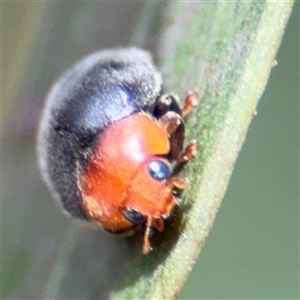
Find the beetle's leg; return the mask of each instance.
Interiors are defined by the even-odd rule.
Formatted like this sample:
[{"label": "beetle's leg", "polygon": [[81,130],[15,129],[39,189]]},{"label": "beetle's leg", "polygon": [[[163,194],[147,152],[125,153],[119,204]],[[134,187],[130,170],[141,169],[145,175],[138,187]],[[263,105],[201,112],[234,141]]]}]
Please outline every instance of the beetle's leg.
[{"label": "beetle's leg", "polygon": [[168,133],[170,136],[170,148],[169,159],[177,161],[181,164],[180,169],[181,169],[185,163],[195,156],[196,152],[196,143],[193,139],[183,151],[184,135],[184,124],[181,115],[186,116],[197,104],[197,92],[191,90],[186,97],[182,108],[179,106],[178,97],[172,94],[166,94],[161,96],[157,101],[156,107],[156,111],[160,113],[165,112],[164,114],[160,115],[158,119],[162,126]]},{"label": "beetle's leg", "polygon": [[192,140],[186,147],[182,153],[181,154],[181,158],[179,162],[181,161],[183,162],[187,162],[192,158],[196,156],[196,151],[197,153],[196,146],[196,140]]},{"label": "beetle's leg", "polygon": [[184,134],[184,125],[182,119],[180,115],[172,111],[169,111],[166,113],[158,119],[161,125],[170,136],[170,149],[169,158],[173,160],[180,160],[181,154],[183,148]]},{"label": "beetle's leg", "polygon": [[196,106],[198,102],[197,101],[198,95],[196,91],[190,91],[186,97],[183,105],[181,109],[182,115],[185,116],[190,113],[192,109]]},{"label": "beetle's leg", "polygon": [[170,135],[174,133],[175,132],[182,121],[180,115],[172,111],[169,111],[163,115],[159,118],[159,122],[165,131]]},{"label": "beetle's leg", "polygon": [[171,177],[168,183],[168,185],[171,189],[176,188],[182,190],[184,190],[188,185],[188,179],[184,177],[178,176],[175,176]]},{"label": "beetle's leg", "polygon": [[189,161],[194,157],[195,157],[197,151],[196,148],[196,141],[194,140],[192,140],[180,154],[179,158],[177,159],[177,163],[175,164],[173,169],[172,171],[172,175],[174,175],[178,174]]},{"label": "beetle's leg", "polygon": [[[172,175],[172,176],[170,179],[167,184],[168,188],[172,190],[173,196],[172,209],[177,203],[178,205],[178,195],[180,195],[182,191],[186,189],[189,184],[189,182],[187,178],[180,176],[176,175],[176,174],[173,170]],[[166,215],[167,216],[169,215],[171,210],[170,209]],[[177,165],[179,165],[178,162]]]},{"label": "beetle's leg", "polygon": [[190,91],[185,98],[183,106],[180,105],[179,97],[176,95],[171,93],[169,94],[164,94],[157,99],[154,110],[153,114],[158,118],[159,118],[163,115],[169,111],[172,111],[177,113],[182,116],[185,116],[190,113],[191,110],[197,105],[197,101],[198,95],[196,91]]},{"label": "beetle's leg", "polygon": [[174,94],[170,93],[171,94],[164,94],[159,97],[156,101],[154,110],[153,115],[159,118],[163,115],[169,111],[172,111],[181,115],[182,112],[181,107],[179,104],[179,97]]}]

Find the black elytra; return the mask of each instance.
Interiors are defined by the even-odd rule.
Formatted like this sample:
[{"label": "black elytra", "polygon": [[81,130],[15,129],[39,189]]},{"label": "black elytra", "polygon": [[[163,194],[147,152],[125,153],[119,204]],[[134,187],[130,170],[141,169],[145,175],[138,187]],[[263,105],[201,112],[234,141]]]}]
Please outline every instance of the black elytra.
[{"label": "black elytra", "polygon": [[[38,142],[37,149],[40,168],[44,179],[53,194],[62,204],[65,210],[73,216],[83,219],[88,219],[83,207],[78,184],[78,176],[87,166],[103,130],[112,123],[125,117],[141,111],[147,112],[157,119],[167,111],[173,111],[181,115],[180,107],[175,96],[162,94],[162,77],[153,64],[151,56],[145,51],[134,48],[114,49],[96,52],[88,56],[80,61],[59,78],[48,95],[45,107],[43,111],[38,134]],[[170,138],[171,150],[178,152],[182,151],[184,135],[184,125],[182,121]],[[157,180],[162,180],[170,177],[169,171],[159,162],[155,169],[152,161],[148,169],[151,176]],[[128,216],[137,220],[140,216]]]}]

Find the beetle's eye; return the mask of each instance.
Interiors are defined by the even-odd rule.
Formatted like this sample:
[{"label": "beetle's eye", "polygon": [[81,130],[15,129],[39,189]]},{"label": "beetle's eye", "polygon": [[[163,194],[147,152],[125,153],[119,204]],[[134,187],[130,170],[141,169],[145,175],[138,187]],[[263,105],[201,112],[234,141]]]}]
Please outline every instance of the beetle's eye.
[{"label": "beetle's eye", "polygon": [[124,209],[124,211],[123,211],[125,216],[128,220],[129,221],[134,224],[139,224],[145,222],[146,219],[143,215],[136,211],[131,209]]},{"label": "beetle's eye", "polygon": [[152,178],[153,178],[158,181],[166,180],[169,179],[171,174],[169,166],[167,164],[160,160],[152,160],[148,165],[148,171]]}]

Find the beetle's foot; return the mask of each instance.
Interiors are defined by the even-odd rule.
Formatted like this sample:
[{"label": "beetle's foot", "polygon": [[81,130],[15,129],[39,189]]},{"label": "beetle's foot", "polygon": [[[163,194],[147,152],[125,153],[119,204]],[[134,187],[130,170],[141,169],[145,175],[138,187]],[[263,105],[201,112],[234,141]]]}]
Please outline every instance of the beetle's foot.
[{"label": "beetle's foot", "polygon": [[181,157],[180,161],[183,162],[187,162],[191,159],[195,157],[197,152],[196,145],[196,140],[192,140],[186,147],[182,154],[181,153]]},{"label": "beetle's foot", "polygon": [[196,106],[197,106],[198,102],[197,100],[198,98],[198,93],[195,91],[190,91],[186,97],[182,108],[182,115],[185,116],[190,113],[192,109]]},{"label": "beetle's foot", "polygon": [[172,189],[175,188],[182,190],[183,190],[187,187],[189,183],[187,178],[179,176],[174,176],[170,179],[169,184],[172,188]]}]

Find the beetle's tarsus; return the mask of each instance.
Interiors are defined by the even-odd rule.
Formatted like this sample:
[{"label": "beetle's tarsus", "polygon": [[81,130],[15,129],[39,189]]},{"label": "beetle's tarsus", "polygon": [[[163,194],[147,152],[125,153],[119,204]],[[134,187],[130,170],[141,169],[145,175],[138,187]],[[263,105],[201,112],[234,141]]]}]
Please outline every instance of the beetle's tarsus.
[{"label": "beetle's tarsus", "polygon": [[181,111],[182,109],[182,115],[185,116],[190,113],[192,109],[196,106],[197,106],[198,102],[197,100],[198,98],[198,93],[195,91],[190,91],[186,97],[183,105]]}]

